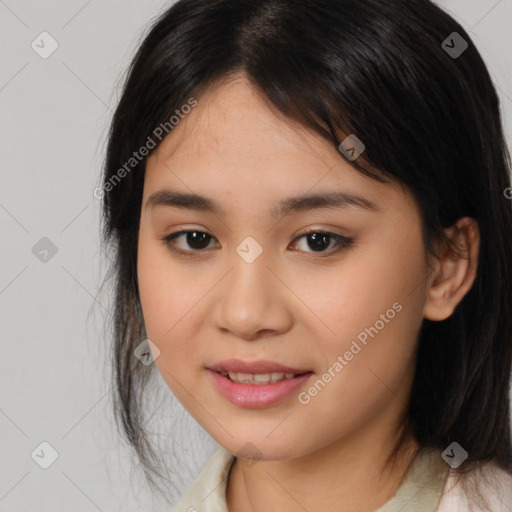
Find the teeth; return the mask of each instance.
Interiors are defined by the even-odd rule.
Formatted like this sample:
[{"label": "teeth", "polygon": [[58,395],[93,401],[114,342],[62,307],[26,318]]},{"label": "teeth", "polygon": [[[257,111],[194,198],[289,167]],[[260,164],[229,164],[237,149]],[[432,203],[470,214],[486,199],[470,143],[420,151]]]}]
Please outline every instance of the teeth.
[{"label": "teeth", "polygon": [[296,375],[292,373],[272,372],[274,373],[257,374],[230,372],[229,373],[222,371],[221,373],[225,375],[229,375],[230,380],[234,382],[240,383],[260,385],[271,384],[282,381],[282,380],[294,378]]}]

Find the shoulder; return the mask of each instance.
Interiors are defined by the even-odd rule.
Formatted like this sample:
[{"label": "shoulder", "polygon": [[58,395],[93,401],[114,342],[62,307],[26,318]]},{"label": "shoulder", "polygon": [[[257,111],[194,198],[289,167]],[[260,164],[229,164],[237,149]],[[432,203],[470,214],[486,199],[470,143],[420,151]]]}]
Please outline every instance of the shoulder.
[{"label": "shoulder", "polygon": [[[437,512],[512,512],[512,475],[492,463],[488,463],[458,479],[455,470],[450,470]],[[481,506],[476,492],[477,488],[481,495],[486,500]]]},{"label": "shoulder", "polygon": [[172,512],[228,512],[226,502],[226,489],[229,472],[235,457],[221,446],[220,445],[207,461],[203,469],[192,485],[187,491],[174,508]]}]

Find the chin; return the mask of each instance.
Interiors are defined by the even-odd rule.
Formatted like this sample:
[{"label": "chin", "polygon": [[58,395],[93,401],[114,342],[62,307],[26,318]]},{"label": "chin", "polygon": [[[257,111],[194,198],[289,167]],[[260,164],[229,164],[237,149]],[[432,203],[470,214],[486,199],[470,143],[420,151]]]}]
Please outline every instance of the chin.
[{"label": "chin", "polygon": [[282,442],[276,439],[272,440],[263,436],[261,438],[255,437],[251,439],[247,437],[237,440],[230,438],[227,443],[223,443],[219,442],[224,448],[238,458],[256,462],[260,460],[265,461],[271,461],[292,460],[304,454],[297,452],[297,447],[296,443],[290,443],[289,438],[287,442]]}]

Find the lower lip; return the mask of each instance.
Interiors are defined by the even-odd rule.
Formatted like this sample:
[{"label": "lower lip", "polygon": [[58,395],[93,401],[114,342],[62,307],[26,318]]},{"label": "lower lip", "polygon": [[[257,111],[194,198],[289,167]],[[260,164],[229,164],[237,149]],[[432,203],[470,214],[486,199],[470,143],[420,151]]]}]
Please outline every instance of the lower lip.
[{"label": "lower lip", "polygon": [[271,406],[279,403],[288,397],[305,383],[313,373],[311,372],[289,379],[285,379],[277,383],[261,385],[255,384],[244,384],[233,382],[226,376],[218,372],[208,369],[209,374],[211,375],[216,386],[220,393],[229,401],[235,405],[246,408],[259,408]]}]

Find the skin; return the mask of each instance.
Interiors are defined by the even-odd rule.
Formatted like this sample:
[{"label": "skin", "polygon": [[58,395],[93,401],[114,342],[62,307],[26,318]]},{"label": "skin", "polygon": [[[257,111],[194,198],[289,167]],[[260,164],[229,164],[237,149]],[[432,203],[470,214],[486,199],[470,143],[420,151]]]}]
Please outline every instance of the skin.
[{"label": "skin", "polygon": [[[166,383],[187,410],[219,444],[235,455],[250,441],[261,453],[252,465],[238,457],[230,470],[226,494],[229,512],[279,510],[284,512],[329,510],[371,512],[394,495],[419,447],[411,436],[392,471],[383,467],[397,439],[394,429],[400,425],[412,384],[418,335],[423,318],[442,320],[449,316],[474,282],[479,242],[478,228],[473,219],[464,218],[446,232],[466,248],[466,259],[441,248],[429,274],[414,196],[397,183],[380,183],[359,173],[330,143],[275,112],[242,75],[214,87],[198,99],[198,104],[173,130],[147,160],[138,245],[138,282],[147,335],[161,352],[154,362]],[[248,360],[268,359],[316,373],[305,390],[350,348],[352,341],[397,302],[403,307],[306,406],[298,401],[297,393],[276,406],[251,410],[231,404],[216,390],[205,367],[232,357]],[[342,190],[361,195],[378,206],[378,213],[354,207],[320,208],[273,217],[268,212],[279,200],[305,193]],[[200,194],[217,200],[226,211],[225,217],[208,212],[165,206],[145,208],[149,195],[164,188]],[[204,231],[213,237],[189,257],[174,253],[160,239],[184,229]],[[336,244],[331,238],[319,253],[302,233],[308,228],[354,238],[353,245],[335,252]],[[264,249],[261,255],[248,265],[234,250],[249,235]],[[183,251],[194,252],[183,235],[174,242]]]}]

